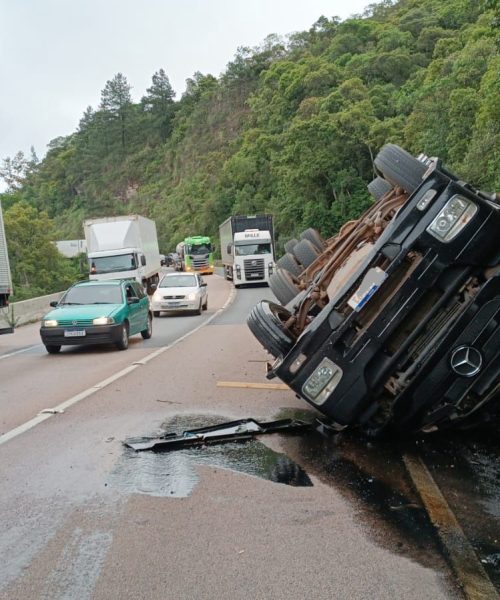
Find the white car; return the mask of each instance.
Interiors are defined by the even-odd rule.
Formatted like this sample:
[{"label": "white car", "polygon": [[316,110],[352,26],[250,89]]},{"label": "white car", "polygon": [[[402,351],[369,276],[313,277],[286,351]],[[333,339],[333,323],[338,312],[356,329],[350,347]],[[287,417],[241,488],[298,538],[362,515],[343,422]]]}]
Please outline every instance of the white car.
[{"label": "white car", "polygon": [[159,317],[161,312],[174,311],[193,311],[197,314],[201,314],[201,310],[206,310],[208,305],[208,300],[207,285],[199,274],[193,273],[168,273],[160,281],[151,299],[151,308],[155,317]]}]

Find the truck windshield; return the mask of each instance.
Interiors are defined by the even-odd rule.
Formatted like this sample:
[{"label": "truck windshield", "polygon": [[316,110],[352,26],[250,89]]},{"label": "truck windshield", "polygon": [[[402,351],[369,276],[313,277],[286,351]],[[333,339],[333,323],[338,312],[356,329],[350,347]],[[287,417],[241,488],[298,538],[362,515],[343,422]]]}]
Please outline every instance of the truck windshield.
[{"label": "truck windshield", "polygon": [[90,274],[97,274],[126,271],[138,268],[137,266],[134,253],[120,255],[91,258],[89,260]]},{"label": "truck windshield", "polygon": [[59,305],[94,304],[119,304],[123,302],[122,296],[121,287],[116,285],[90,285],[88,286],[77,286],[69,289],[59,303]]},{"label": "truck windshield", "polygon": [[187,245],[186,249],[186,253],[192,255],[196,256],[197,255],[205,255],[211,252],[212,252],[212,247],[210,243],[206,244],[202,244],[198,245],[191,244]]},{"label": "truck windshield", "polygon": [[271,254],[271,243],[262,243],[260,244],[239,244],[235,245],[235,256],[244,256],[266,254]]}]

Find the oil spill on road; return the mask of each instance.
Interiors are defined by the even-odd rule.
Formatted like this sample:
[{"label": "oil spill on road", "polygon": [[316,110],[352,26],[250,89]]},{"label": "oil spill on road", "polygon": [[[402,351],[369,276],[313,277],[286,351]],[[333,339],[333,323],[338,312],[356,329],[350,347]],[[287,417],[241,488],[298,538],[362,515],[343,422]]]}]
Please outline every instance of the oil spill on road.
[{"label": "oil spill on road", "polygon": [[[136,452],[130,449],[125,449],[121,459],[112,473],[109,481],[110,485],[128,493],[138,493],[166,497],[187,497],[199,481],[197,466],[203,465],[223,468],[283,484],[294,486],[312,486],[312,482],[305,471],[286,455],[272,450],[256,439],[243,443],[231,443],[181,449],[170,452]],[[164,431],[182,431],[208,425],[214,425],[228,420],[227,419],[202,415],[183,415],[175,417],[163,424]]]}]

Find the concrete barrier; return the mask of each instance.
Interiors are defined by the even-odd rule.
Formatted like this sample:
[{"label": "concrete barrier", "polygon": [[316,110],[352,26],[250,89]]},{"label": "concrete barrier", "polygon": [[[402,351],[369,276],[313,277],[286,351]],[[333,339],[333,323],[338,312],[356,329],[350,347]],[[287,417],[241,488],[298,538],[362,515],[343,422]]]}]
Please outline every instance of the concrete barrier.
[{"label": "concrete barrier", "polygon": [[64,292],[57,293],[43,296],[27,300],[11,303],[5,312],[5,308],[0,318],[3,322],[13,323],[17,327],[29,323],[38,321],[51,309],[50,302],[55,300],[59,300]]}]

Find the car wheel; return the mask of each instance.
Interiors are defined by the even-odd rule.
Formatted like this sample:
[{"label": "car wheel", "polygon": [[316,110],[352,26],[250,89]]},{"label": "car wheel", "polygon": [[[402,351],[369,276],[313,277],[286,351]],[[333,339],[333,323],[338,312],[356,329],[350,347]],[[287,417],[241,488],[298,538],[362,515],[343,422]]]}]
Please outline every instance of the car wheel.
[{"label": "car wheel", "polygon": [[313,228],[308,228],[300,234],[301,240],[307,240],[321,252],[325,249],[325,243],[323,239],[317,230]]},{"label": "car wheel", "polygon": [[302,266],[298,264],[297,260],[296,260],[294,254],[287,253],[281,257],[275,264],[283,269],[289,271],[293,275],[298,276],[304,270]]},{"label": "car wheel", "polygon": [[303,239],[294,247],[294,253],[298,261],[306,268],[308,267],[315,261],[319,254],[317,247],[308,239]]},{"label": "car wheel", "polygon": [[407,192],[412,194],[422,182],[422,178],[428,167],[413,156],[395,144],[386,144],[380,151],[374,159],[374,163],[377,169],[384,177],[388,181],[394,185],[402,187]]},{"label": "car wheel", "polygon": [[147,328],[141,332],[143,339],[150,339],[152,335],[152,317],[150,313],[148,313],[147,322]]},{"label": "car wheel", "polygon": [[116,342],[116,345],[117,349],[121,350],[125,350],[128,348],[129,342],[129,331],[128,324],[124,323],[121,328],[120,333],[120,338],[118,342]]},{"label": "car wheel", "polygon": [[61,345],[45,345],[46,351],[50,354],[55,354],[59,353],[61,349]]},{"label": "car wheel", "polygon": [[207,297],[204,304],[202,308],[203,308],[204,311],[206,311],[208,307],[208,295]]},{"label": "car wheel", "polygon": [[392,185],[387,181],[381,177],[377,177],[367,185],[368,190],[372,196],[376,201],[380,200],[382,197],[392,189]]},{"label": "car wheel", "polygon": [[269,282],[269,286],[279,302],[280,302],[284,305],[288,304],[299,292],[298,280],[291,274],[289,272],[282,269],[277,269],[276,272],[271,275]]},{"label": "car wheel", "polygon": [[294,341],[291,335],[285,327],[283,322],[289,319],[291,314],[286,308],[270,301],[263,300],[252,309],[247,319],[248,326],[256,338],[269,353],[275,357],[285,356],[293,346]]},{"label": "car wheel", "polygon": [[153,311],[153,316],[157,318],[160,317],[160,311]]},{"label": "car wheel", "polygon": [[197,310],[195,310],[195,314],[197,315],[201,315],[202,311],[202,301],[200,298],[200,301],[199,306]]}]

